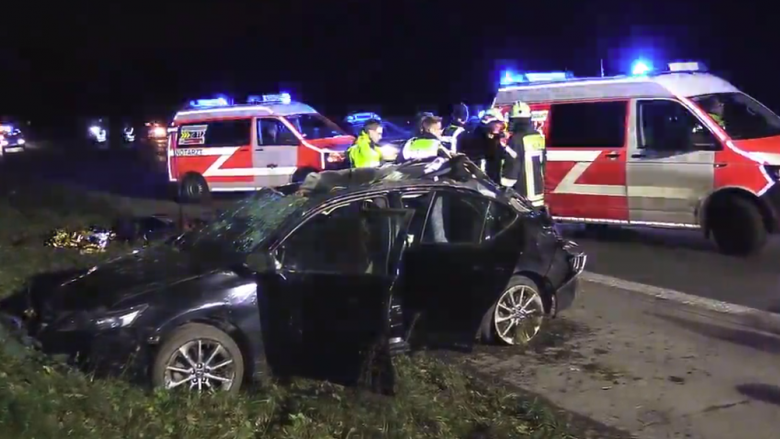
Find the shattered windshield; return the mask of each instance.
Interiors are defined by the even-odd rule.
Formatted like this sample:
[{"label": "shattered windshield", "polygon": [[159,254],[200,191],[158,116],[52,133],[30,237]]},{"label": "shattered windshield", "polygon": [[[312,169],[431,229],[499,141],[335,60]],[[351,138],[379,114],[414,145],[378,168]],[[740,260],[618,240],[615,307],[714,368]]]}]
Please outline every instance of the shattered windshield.
[{"label": "shattered windshield", "polygon": [[191,252],[209,255],[224,255],[225,253],[246,254],[250,253],[287,222],[302,216],[313,201],[309,198],[300,194],[285,195],[272,189],[265,189],[243,200],[237,202],[233,208],[219,214],[217,218],[202,228],[182,235],[175,243],[177,247]]}]

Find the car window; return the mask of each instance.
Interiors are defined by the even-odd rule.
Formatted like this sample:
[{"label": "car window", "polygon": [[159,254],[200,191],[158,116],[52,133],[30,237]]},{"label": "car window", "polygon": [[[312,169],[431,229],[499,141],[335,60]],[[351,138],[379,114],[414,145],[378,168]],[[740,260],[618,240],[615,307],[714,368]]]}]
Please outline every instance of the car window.
[{"label": "car window", "polygon": [[296,135],[283,123],[280,120],[272,118],[267,118],[265,119],[259,119],[257,128],[258,144],[263,146],[298,145],[299,141]]},{"label": "car window", "polygon": [[280,255],[282,266],[287,269],[297,271],[348,274],[370,274],[379,275],[387,273],[390,249],[393,242],[390,218],[370,214],[372,201],[359,201],[343,205],[329,211],[322,212],[309,219],[289,236],[281,246],[282,251]]},{"label": "car window", "polygon": [[754,139],[780,135],[780,117],[751,97],[743,93],[732,92],[730,93],[720,93],[698,96],[692,98],[703,110],[721,120],[722,126],[733,140]]},{"label": "car window", "polygon": [[241,119],[237,120],[215,121],[204,123],[183,125],[179,128],[177,145],[183,147],[210,147],[243,146],[251,143],[251,119]]},{"label": "car window", "polygon": [[718,148],[719,144],[710,131],[686,108],[677,101],[669,100],[646,100],[638,102],[640,147],[652,151],[684,152],[688,151],[711,150]]},{"label": "car window", "polygon": [[423,194],[407,194],[402,197],[402,201],[403,207],[414,211],[408,233],[411,236],[409,244],[421,241],[422,234],[425,224],[425,220],[428,214],[429,208],[431,203],[432,193],[427,193]]},{"label": "car window", "polygon": [[422,240],[423,243],[450,244],[476,244],[480,242],[489,202],[485,199],[456,193],[444,192],[439,192],[433,201],[425,228]]},{"label": "car window", "polygon": [[605,102],[558,104],[553,105],[549,114],[550,119],[547,147],[574,147],[619,148],[624,146],[626,132],[625,127],[627,103],[623,101]]},{"label": "car window", "polygon": [[483,240],[487,241],[494,238],[513,224],[517,218],[517,214],[511,207],[495,201],[491,201],[487,214],[483,235]]},{"label": "car window", "polygon": [[319,139],[347,135],[343,130],[320,114],[300,114],[302,115],[286,116],[287,121],[291,124],[307,139]]}]

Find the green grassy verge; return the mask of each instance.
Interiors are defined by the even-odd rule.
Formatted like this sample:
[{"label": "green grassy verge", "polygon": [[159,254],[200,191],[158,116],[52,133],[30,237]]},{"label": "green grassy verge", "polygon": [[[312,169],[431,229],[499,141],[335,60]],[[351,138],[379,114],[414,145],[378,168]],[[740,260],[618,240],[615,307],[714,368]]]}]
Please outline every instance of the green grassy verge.
[{"label": "green grassy verge", "polygon": [[[161,392],[152,393],[117,379],[96,379],[26,348],[20,348],[8,336],[0,342],[0,437],[15,438],[213,438],[472,438],[570,437],[549,412],[500,388],[490,387],[459,369],[424,354],[396,359],[399,376],[397,396],[390,398],[323,382],[296,378],[292,383],[245,392],[238,396],[215,395],[199,397]],[[0,190],[0,297],[22,287],[29,275],[91,264],[123,249],[117,248],[108,254],[80,255],[75,250],[56,250],[43,246],[44,235],[54,227],[77,226],[109,222],[116,213],[104,202],[91,201],[79,195],[60,189],[3,184]]]}]

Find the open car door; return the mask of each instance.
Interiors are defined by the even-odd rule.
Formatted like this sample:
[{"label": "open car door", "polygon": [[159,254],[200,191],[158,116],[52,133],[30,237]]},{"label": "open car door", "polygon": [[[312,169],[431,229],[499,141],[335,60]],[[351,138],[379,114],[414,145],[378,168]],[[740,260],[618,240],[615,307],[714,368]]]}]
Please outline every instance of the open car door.
[{"label": "open car door", "polygon": [[[382,208],[382,199],[348,202],[324,209],[309,218],[271,252],[278,263],[278,269],[259,277],[258,291],[266,297],[259,298],[261,317],[273,319],[284,319],[288,329],[295,332],[300,355],[296,363],[322,366],[333,360],[337,369],[344,369],[344,360],[353,365],[352,358],[383,337],[391,337],[391,327],[403,332],[402,325],[390,323],[393,290],[398,274],[412,212],[408,210]],[[291,351],[295,346],[286,347]]]}]

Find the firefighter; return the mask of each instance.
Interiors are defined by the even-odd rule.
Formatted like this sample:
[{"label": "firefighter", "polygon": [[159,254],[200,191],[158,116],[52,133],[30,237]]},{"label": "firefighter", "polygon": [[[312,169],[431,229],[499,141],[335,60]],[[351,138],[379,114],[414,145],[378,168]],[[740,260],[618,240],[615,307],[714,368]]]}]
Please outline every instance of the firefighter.
[{"label": "firefighter", "polygon": [[358,168],[369,167],[379,167],[383,158],[377,143],[382,139],[383,129],[381,122],[375,119],[370,119],[364,123],[363,127],[355,142],[347,151],[348,156],[352,167]]},{"label": "firefighter", "polygon": [[443,130],[442,140],[446,147],[447,145],[452,153],[457,153],[457,141],[459,136],[464,133],[466,124],[469,119],[469,113],[468,108],[463,102],[454,106],[451,118],[450,125]]},{"label": "firefighter", "polygon": [[431,115],[423,118],[419,135],[408,140],[405,144],[401,152],[400,157],[402,161],[435,157],[439,156],[441,151],[446,151],[441,141],[442,127],[442,118]]},{"label": "firefighter", "polygon": [[545,139],[534,127],[529,106],[522,102],[515,102],[509,117],[509,129],[512,134],[508,145],[505,150],[506,154],[506,160],[501,179],[501,186],[511,187],[530,201],[533,206],[541,208],[544,204],[544,165],[546,160],[545,153]]}]

